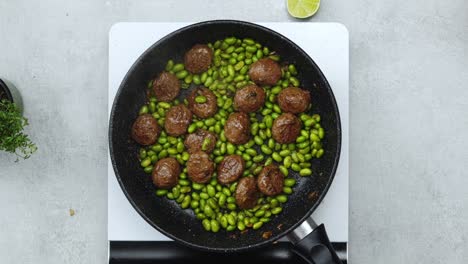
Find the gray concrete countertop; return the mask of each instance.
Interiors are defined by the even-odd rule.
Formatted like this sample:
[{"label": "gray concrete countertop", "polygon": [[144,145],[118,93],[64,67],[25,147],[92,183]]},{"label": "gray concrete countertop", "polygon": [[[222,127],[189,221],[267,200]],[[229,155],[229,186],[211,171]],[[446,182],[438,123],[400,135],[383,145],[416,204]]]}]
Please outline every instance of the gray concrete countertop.
[{"label": "gray concrete countertop", "polygon": [[[466,164],[468,157],[466,138],[468,127],[468,2],[461,0],[447,1],[352,1],[326,0],[311,22],[334,21],[343,23],[350,31],[351,76],[350,207],[350,263],[465,263],[468,258],[468,205]],[[220,18],[231,18],[253,21],[293,21],[285,11],[285,1],[256,0],[224,1],[195,0],[161,1],[90,0],[72,1],[45,0],[41,1],[0,1],[0,76],[16,84],[23,96],[26,114],[31,124],[27,130],[40,149],[30,160],[15,163],[12,156],[0,153],[0,263],[105,263],[107,256],[106,225],[107,44],[109,28],[117,21],[197,21]],[[77,212],[72,218],[69,214],[70,207]]]}]

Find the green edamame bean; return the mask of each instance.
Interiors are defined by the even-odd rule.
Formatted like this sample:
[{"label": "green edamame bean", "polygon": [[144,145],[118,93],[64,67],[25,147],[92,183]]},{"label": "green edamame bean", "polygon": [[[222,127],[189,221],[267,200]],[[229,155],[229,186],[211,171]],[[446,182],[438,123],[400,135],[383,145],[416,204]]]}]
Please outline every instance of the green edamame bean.
[{"label": "green edamame bean", "polygon": [[257,49],[256,56],[259,60],[260,59],[262,58],[264,54],[263,54],[262,50],[259,49],[258,51]]},{"label": "green edamame bean", "polygon": [[264,117],[264,121],[266,125],[266,127],[271,128],[273,123],[273,118],[270,116],[268,115]]},{"label": "green edamame bean", "polygon": [[226,149],[228,154],[230,155],[234,154],[235,150],[236,150],[235,146],[231,143],[229,143],[231,142],[227,143]]},{"label": "green edamame bean", "polygon": [[255,212],[255,217],[260,217],[264,215],[265,213],[265,211],[263,210],[259,210]]},{"label": "green edamame bean", "polygon": [[228,215],[227,216],[227,220],[230,226],[231,225],[236,225],[236,220],[234,216],[230,214]]},{"label": "green edamame bean", "polygon": [[146,158],[140,163],[141,167],[146,167],[150,165],[151,163],[151,158],[147,157],[149,158]]},{"label": "green edamame bean", "polygon": [[224,41],[229,45],[235,44],[234,43],[238,40],[234,37],[229,37],[228,39],[227,37]]},{"label": "green edamame bean", "polygon": [[290,155],[291,154],[290,150],[286,149],[281,151],[280,151],[279,155],[282,157],[286,157]]},{"label": "green edamame bean", "polygon": [[301,169],[299,172],[300,175],[303,176],[310,176],[312,173],[311,169],[307,168],[303,168],[305,169]]},{"label": "green edamame bean", "polygon": [[312,133],[310,135],[310,139],[311,141],[316,142],[320,141],[320,139],[319,135]]},{"label": "green edamame bean", "polygon": [[289,172],[287,168],[285,166],[281,165],[280,164],[279,168],[282,173],[286,176],[288,176]]},{"label": "green edamame bean", "polygon": [[324,154],[324,150],[323,149],[319,149],[317,152],[316,157],[319,158]]},{"label": "green edamame bean", "polygon": [[208,185],[207,188],[207,192],[210,197],[214,197],[216,192],[214,187],[210,185]]},{"label": "green edamame bean", "polygon": [[255,222],[257,223],[253,224],[253,229],[255,230],[261,228],[261,227],[263,224],[263,222]]},{"label": "green edamame bean", "polygon": [[275,207],[277,208],[273,208],[271,211],[272,214],[276,215],[280,213],[281,213],[282,209],[282,207]]},{"label": "green edamame bean", "polygon": [[211,221],[208,219],[204,219],[202,222],[202,224],[205,230],[207,231],[211,231]]},{"label": "green edamame bean", "polygon": [[213,216],[214,213],[211,207],[207,204],[206,203],[203,209],[204,214],[209,217]]},{"label": "green edamame bean", "polygon": [[197,130],[197,125],[196,123],[192,123],[188,128],[188,133],[191,133],[195,132],[196,128]]},{"label": "green edamame bean", "polygon": [[273,152],[272,155],[272,157],[275,161],[280,162],[282,161],[282,157],[277,152]]},{"label": "green edamame bean", "polygon": [[291,187],[289,187],[285,186],[287,187],[283,187],[283,193],[287,194],[291,194],[293,192]]},{"label": "green edamame bean", "polygon": [[291,169],[294,171],[299,172],[301,169],[300,165],[296,163],[294,163],[291,165]]},{"label": "green edamame bean", "polygon": [[255,46],[249,46],[245,47],[245,49],[247,52],[254,53],[257,51],[257,47]]},{"label": "green edamame bean", "polygon": [[236,210],[236,205],[232,203],[229,203],[227,206],[228,209],[231,210]]},{"label": "green edamame bean", "polygon": [[191,192],[191,188],[188,186],[184,186],[180,188],[180,192],[183,193],[187,193]]},{"label": "green edamame bean", "polygon": [[147,105],[145,105],[141,107],[139,111],[139,113],[140,115],[145,114],[149,112],[149,109]]},{"label": "green edamame bean", "polygon": [[257,145],[261,146],[263,145],[263,141],[261,137],[257,136],[254,137],[254,141]]},{"label": "green edamame bean", "polygon": [[264,154],[268,155],[272,154],[272,150],[267,146],[266,145],[263,145],[262,144],[261,149]]},{"label": "green edamame bean", "polygon": [[223,194],[227,197],[231,196],[231,192],[228,188],[224,187],[222,190]]},{"label": "green edamame bean", "polygon": [[288,67],[288,71],[293,75],[296,75],[297,74],[297,70],[294,64],[290,64]]},{"label": "green edamame bean", "polygon": [[177,63],[179,64],[175,64],[172,68],[172,72],[177,73],[184,70],[184,65],[181,63]]},{"label": "green edamame bean", "polygon": [[289,178],[284,180],[284,185],[288,187],[291,187],[295,185],[296,184],[296,180],[292,178]]},{"label": "green edamame bean", "polygon": [[286,168],[290,168],[292,163],[292,159],[291,156],[287,156],[283,161],[283,163]]},{"label": "green edamame bean", "polygon": [[305,121],[304,124],[306,127],[309,127],[315,124],[315,120],[313,119],[309,119]]},{"label": "green edamame bean", "polygon": [[156,195],[159,196],[163,196],[167,194],[168,192],[168,190],[164,189],[160,189],[156,191]]},{"label": "green edamame bean", "polygon": [[271,208],[274,208],[278,206],[279,204],[278,200],[276,198],[273,198],[273,200],[272,198],[270,202]]},{"label": "green edamame bean", "polygon": [[174,65],[174,61],[172,60],[168,60],[167,65],[166,63],[165,70],[167,71],[171,71],[173,69]]},{"label": "green edamame bean", "polygon": [[[198,213],[197,212],[196,217],[198,220],[202,220],[206,218],[206,216],[202,213]],[[196,211],[198,209],[197,207]]]},{"label": "green edamame bean", "polygon": [[307,137],[303,136],[299,136],[296,140],[296,143],[304,143],[302,142],[306,141]]},{"label": "green edamame bean", "polygon": [[143,148],[141,148],[139,152],[139,155],[141,159],[144,159],[146,157],[147,153],[145,149]]},{"label": "green edamame bean", "polygon": [[204,185],[202,184],[197,183],[193,182],[192,184],[192,188],[196,190],[200,190],[203,189]]},{"label": "green edamame bean", "polygon": [[215,200],[211,198],[212,199],[209,199],[208,198],[207,203],[213,210],[217,210],[218,209],[218,205]]},{"label": "green edamame bean", "polygon": [[270,156],[265,162],[265,164],[263,165],[267,166],[271,164],[272,164],[273,160]]},{"label": "green edamame bean", "polygon": [[237,223],[237,228],[241,231],[245,230],[246,227],[244,223],[240,221]]},{"label": "green edamame bean", "polygon": [[180,71],[176,73],[176,77],[179,79],[183,79],[189,75],[188,71],[184,70],[181,70],[183,71]]},{"label": "green edamame bean", "polygon": [[323,139],[325,134],[325,132],[323,128],[321,126],[318,130],[318,135],[320,139]]},{"label": "green edamame bean", "polygon": [[219,196],[218,202],[219,206],[223,207],[225,205],[226,201],[226,195],[224,193],[220,193],[222,194]]},{"label": "green edamame bean", "polygon": [[279,195],[275,198],[281,203],[286,203],[288,199],[286,195]]},{"label": "green edamame bean", "polygon": [[192,200],[190,204],[190,206],[193,210],[194,209],[198,208],[199,204],[200,203],[196,200]]},{"label": "green edamame bean", "polygon": [[185,209],[189,207],[191,201],[191,197],[188,195],[187,195],[182,202],[181,207],[183,209]]},{"label": "green edamame bean", "polygon": [[294,77],[291,76],[289,79],[289,82],[295,87],[301,86],[300,85],[300,83],[298,79]]},{"label": "green edamame bean", "polygon": [[180,204],[181,203],[182,203],[185,197],[185,196],[186,195],[183,194],[179,195],[179,196],[176,200],[176,202]]},{"label": "green edamame bean", "polygon": [[298,152],[296,153],[297,155],[297,159],[298,157],[299,162],[304,162],[305,160],[304,155],[302,153]]},{"label": "green edamame bean", "polygon": [[205,96],[200,95],[195,97],[195,102],[198,103],[206,103],[207,100]]},{"label": "green edamame bean", "polygon": [[219,222],[222,228],[227,228],[228,224],[227,217],[223,215],[219,220]]},{"label": "green edamame bean", "polygon": [[205,200],[209,198],[209,195],[208,194],[203,192],[204,193],[200,193],[200,197],[201,199],[205,199]]},{"label": "green edamame bean", "polygon": [[193,80],[192,78],[193,83],[197,84],[195,85],[200,85],[201,83],[200,75],[193,75]]}]

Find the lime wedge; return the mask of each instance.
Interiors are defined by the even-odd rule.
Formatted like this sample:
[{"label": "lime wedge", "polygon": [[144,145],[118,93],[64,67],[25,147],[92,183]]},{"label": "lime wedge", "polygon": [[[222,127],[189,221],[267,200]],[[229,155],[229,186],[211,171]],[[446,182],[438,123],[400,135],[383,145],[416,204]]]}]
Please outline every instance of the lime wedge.
[{"label": "lime wedge", "polygon": [[320,4],[320,0],[287,0],[287,8],[290,15],[296,18],[307,18],[313,15],[318,11]]}]

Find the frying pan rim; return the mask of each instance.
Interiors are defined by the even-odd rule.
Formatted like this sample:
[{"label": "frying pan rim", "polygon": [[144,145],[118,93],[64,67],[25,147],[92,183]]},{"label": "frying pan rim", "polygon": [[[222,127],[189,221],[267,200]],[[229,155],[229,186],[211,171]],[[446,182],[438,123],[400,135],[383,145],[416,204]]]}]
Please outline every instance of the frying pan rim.
[{"label": "frying pan rim", "polygon": [[[218,20],[209,20],[191,24],[178,29],[166,35],[154,43],[143,52],[134,62],[124,77],[114,98],[110,114],[108,135],[109,141],[109,149],[113,170],[121,188],[129,202],[143,219],[154,228],[166,236],[186,246],[204,251],[226,253],[238,252],[250,250],[265,246],[283,237],[295,229],[309,217],[316,209],[326,195],[335,177],[341,153],[341,143],[342,137],[341,120],[335,96],[327,79],[321,70],[315,62],[303,49],[288,38],[277,32],[264,26],[250,22],[237,20],[222,19]],[[217,248],[204,246],[186,241],[183,239],[179,238],[164,230],[147,217],[133,200],[122,181],[114,158],[113,149],[113,120],[115,115],[117,98],[119,98],[125,84],[128,80],[135,69],[140,63],[152,50],[165,41],[183,31],[210,24],[234,24],[246,26],[265,31],[290,43],[305,59],[309,61],[321,80],[323,81],[332,102],[332,107],[337,117],[336,123],[337,129],[337,136],[336,153],[328,182],[317,200],[303,216],[288,228],[273,236],[258,243],[240,247],[232,248],[227,248],[221,247]]]}]

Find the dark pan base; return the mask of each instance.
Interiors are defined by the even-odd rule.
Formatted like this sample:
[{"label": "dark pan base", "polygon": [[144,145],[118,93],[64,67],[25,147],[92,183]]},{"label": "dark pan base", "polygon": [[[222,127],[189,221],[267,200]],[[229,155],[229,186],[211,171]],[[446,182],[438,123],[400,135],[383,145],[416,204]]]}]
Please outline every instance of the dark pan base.
[{"label": "dark pan base", "polygon": [[[312,213],[328,190],[335,174],[339,158],[341,142],[341,129],[336,101],[329,85],[319,68],[305,52],[283,36],[269,29],[251,23],[236,21],[210,21],[188,26],[176,31],[160,40],[147,50],[134,64],[123,81],[115,98],[111,114],[109,130],[110,152],[116,176],[123,191],[133,206],[148,223],[167,236],[184,244],[198,249],[221,252],[229,252],[256,248],[277,240],[292,230]],[[321,123],[327,133],[323,143],[325,151],[323,158],[312,162],[313,177],[301,178],[294,172],[293,177],[300,179],[281,214],[258,230],[249,229],[246,233],[221,231],[217,233],[206,232],[191,210],[182,210],[176,202],[157,197],[149,175],[144,173],[139,164],[137,155],[139,147],[130,137],[130,128],[146,98],[145,90],[148,82],[163,70],[167,60],[182,61],[183,54],[195,44],[212,42],[230,36],[253,38],[278,53],[284,62],[295,63],[300,73],[298,77],[303,87],[311,91],[313,112],[321,115],[322,119]],[[272,231],[272,236],[268,239],[262,238],[262,234],[267,231]]]}]

